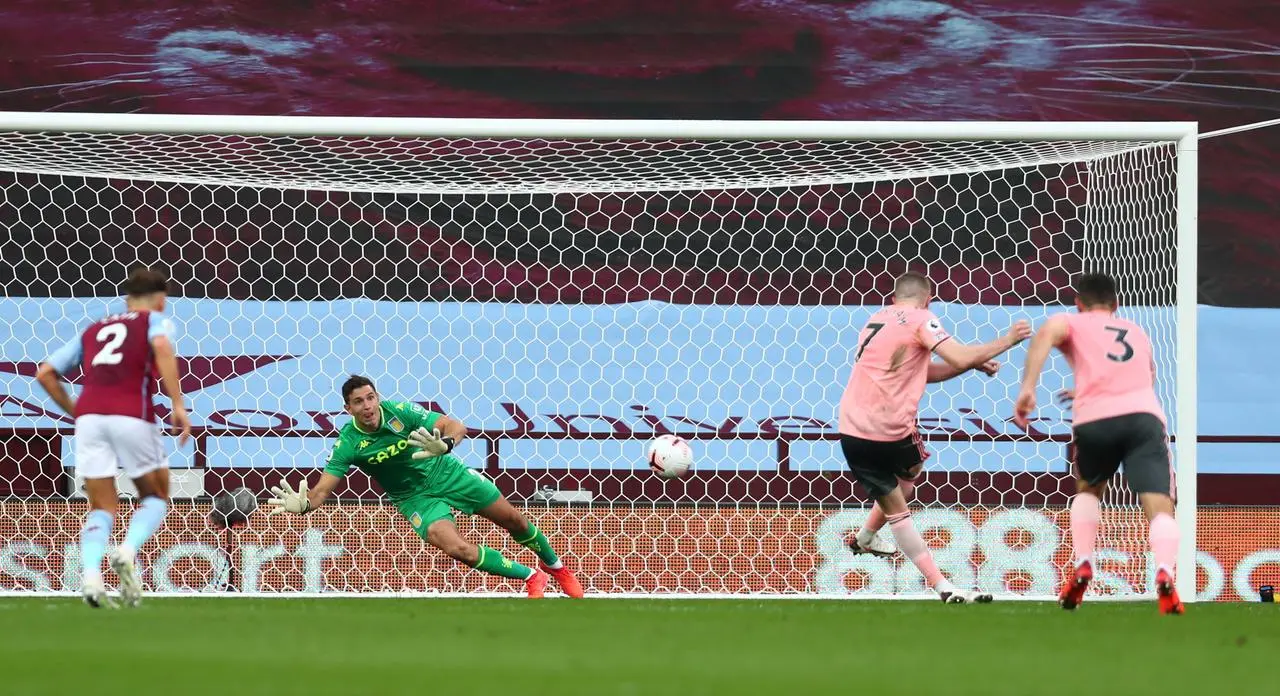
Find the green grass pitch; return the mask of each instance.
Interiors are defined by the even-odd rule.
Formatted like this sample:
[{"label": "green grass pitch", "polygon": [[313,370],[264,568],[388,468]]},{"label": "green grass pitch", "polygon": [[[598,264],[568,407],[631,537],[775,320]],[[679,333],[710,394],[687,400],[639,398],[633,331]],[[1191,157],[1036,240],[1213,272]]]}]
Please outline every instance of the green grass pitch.
[{"label": "green grass pitch", "polygon": [[91,610],[70,598],[0,600],[0,693],[15,696],[113,694],[172,696],[271,694],[344,695],[431,694],[517,696],[540,694],[774,694],[782,696],[821,694],[1018,694],[1280,694],[1280,606],[1257,604],[1191,604],[1185,617],[1159,616],[1153,603],[1088,603],[1071,615],[1048,603],[1007,602],[983,606],[948,606],[932,602],[689,600],[344,599],[152,598],[134,610]]}]

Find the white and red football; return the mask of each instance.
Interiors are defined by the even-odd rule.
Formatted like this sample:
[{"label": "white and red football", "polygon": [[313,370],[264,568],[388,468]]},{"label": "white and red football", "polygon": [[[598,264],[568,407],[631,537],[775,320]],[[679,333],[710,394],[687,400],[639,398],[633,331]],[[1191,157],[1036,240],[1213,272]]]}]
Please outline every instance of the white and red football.
[{"label": "white and red football", "polygon": [[650,469],[663,478],[676,478],[685,474],[689,469],[692,463],[692,451],[688,442],[682,438],[671,434],[664,434],[654,439],[651,443],[648,450],[648,462]]}]

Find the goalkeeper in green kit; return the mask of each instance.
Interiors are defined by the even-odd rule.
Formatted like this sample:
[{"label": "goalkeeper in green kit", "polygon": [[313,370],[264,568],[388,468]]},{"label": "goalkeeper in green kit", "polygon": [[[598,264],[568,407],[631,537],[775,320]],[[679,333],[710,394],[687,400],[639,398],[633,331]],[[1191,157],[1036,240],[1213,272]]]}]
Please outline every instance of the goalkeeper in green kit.
[{"label": "goalkeeper in green kit", "polygon": [[[267,502],[274,506],[269,515],[284,511],[301,515],[321,506],[353,465],[377,481],[420,537],[453,558],[483,572],[524,581],[529,598],[542,598],[551,576],[569,597],[582,598],[583,587],[558,557],[543,534],[501,495],[495,484],[468,468],[450,452],[467,433],[462,423],[445,415],[427,411],[415,403],[382,400],[370,379],[353,374],[341,387],[346,410],[353,420],[344,426],[317,485],[309,490],[305,479],[296,492],[284,481],[271,491],[276,495]],[[533,551],[541,561],[537,570],[503,557],[497,550],[464,540],[455,524],[452,509],[484,517],[507,531],[517,543]]]}]

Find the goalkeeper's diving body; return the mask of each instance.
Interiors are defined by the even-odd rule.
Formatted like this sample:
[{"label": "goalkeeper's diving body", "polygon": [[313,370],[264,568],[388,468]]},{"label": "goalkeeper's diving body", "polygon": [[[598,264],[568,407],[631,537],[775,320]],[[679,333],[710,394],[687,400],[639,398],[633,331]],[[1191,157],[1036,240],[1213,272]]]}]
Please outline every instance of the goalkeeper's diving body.
[{"label": "goalkeeper's diving body", "polygon": [[[353,375],[344,382],[341,389],[346,411],[353,417],[343,428],[318,483],[308,490],[305,479],[296,492],[283,480],[273,491],[271,515],[283,511],[302,515],[322,505],[353,465],[377,481],[420,537],[453,558],[485,573],[524,581],[529,598],[541,598],[552,576],[566,596],[583,597],[582,586],[553,550],[543,533],[502,496],[496,485],[469,468],[450,452],[466,436],[466,428],[458,420],[427,410],[413,403],[383,400],[368,377]],[[470,542],[459,533],[452,513],[454,509],[486,518],[508,532],[517,543],[533,551],[539,557],[539,568],[529,568],[505,557],[492,548]]]}]

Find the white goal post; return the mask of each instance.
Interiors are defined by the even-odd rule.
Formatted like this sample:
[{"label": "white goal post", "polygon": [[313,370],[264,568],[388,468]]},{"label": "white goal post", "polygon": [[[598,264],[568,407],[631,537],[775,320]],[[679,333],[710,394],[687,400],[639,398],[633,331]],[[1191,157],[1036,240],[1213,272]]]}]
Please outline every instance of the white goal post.
[{"label": "white goal post", "polygon": [[[924,596],[910,563],[851,555],[842,545],[870,504],[842,471],[833,422],[858,328],[898,272],[921,269],[938,285],[935,310],[963,341],[987,340],[1019,317],[1038,322],[1061,306],[1074,276],[1097,269],[1119,277],[1124,307],[1153,337],[1177,464],[1180,595],[1193,602],[1196,580],[1196,379],[1197,125],[1193,123],[525,120],[212,116],[0,112],[0,248],[8,266],[0,314],[13,331],[0,353],[0,593],[63,592],[78,589],[77,529],[84,509],[69,456],[72,430],[30,378],[33,366],[118,300],[114,289],[131,263],[154,263],[171,271],[177,291],[171,301],[197,433],[193,450],[170,452],[179,488],[166,527],[142,554],[149,588],[159,592],[235,590],[263,594],[503,593],[515,589],[428,552],[365,477],[353,476],[332,505],[294,521],[251,515],[246,525],[224,530],[208,520],[212,498],[314,474],[341,419],[337,386],[349,372],[368,373],[386,397],[417,401],[459,417],[474,430],[459,454],[500,486],[578,567],[587,590],[609,595]],[[929,388],[921,427],[935,452],[918,492],[918,517],[948,574],[1006,596],[1047,597],[1055,592],[1067,554],[1068,414],[1051,403],[1067,374],[1061,359],[1051,362],[1031,433],[1007,422],[1025,349],[1019,347],[993,381],[969,375]],[[1146,530],[1132,496],[1112,488],[1101,539],[1099,596],[1123,600],[1149,592]],[[695,465],[689,478],[663,483],[644,469],[644,441],[665,431],[693,438]],[[518,545],[468,517],[463,532],[526,562]]]}]

